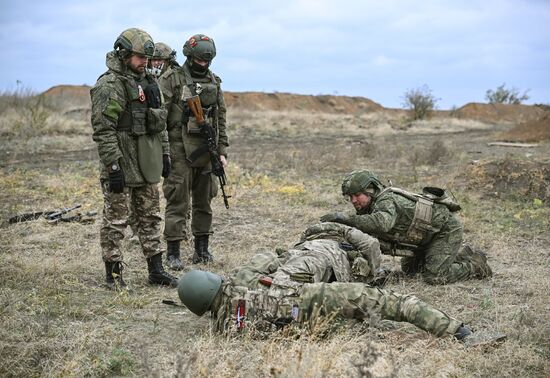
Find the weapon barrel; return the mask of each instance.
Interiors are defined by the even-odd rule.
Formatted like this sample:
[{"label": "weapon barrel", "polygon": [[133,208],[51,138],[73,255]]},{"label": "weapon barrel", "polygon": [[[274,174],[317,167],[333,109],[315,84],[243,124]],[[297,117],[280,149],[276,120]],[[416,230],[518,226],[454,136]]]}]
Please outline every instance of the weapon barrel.
[{"label": "weapon barrel", "polygon": [[414,257],[415,255],[414,248],[415,250],[416,246],[403,244],[393,244],[389,242],[379,239],[380,245],[381,250],[382,254],[386,255],[402,257]]},{"label": "weapon barrel", "polygon": [[57,212],[52,213],[47,215],[46,218],[48,220],[53,220],[60,217],[60,216],[69,212],[73,210],[77,209],[81,207],[81,205],[80,204],[69,208],[66,208]]}]

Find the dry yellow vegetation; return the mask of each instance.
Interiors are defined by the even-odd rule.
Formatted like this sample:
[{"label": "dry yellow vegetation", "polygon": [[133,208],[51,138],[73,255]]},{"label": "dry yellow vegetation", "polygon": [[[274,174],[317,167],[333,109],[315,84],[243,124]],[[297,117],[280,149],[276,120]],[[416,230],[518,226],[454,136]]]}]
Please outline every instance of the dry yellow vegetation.
[{"label": "dry yellow vegetation", "polygon": [[[313,331],[296,337],[282,332],[265,339],[247,337],[231,338],[211,332],[208,318],[198,318],[184,308],[162,305],[163,298],[178,301],[175,290],[148,286],[145,261],[137,245],[125,240],[126,279],[133,289],[131,293],[112,293],[103,287],[104,273],[98,238],[100,216],[94,224],[67,223],[52,225],[43,219],[0,227],[0,376],[75,376],[243,377],[258,376],[354,376],[437,377],[498,376],[542,377],[550,375],[550,297],[550,270],[549,141],[528,149],[487,146],[499,134],[519,125],[527,117],[538,117],[540,108],[498,108],[506,120],[470,118],[465,110],[459,115],[441,111],[428,121],[409,122],[405,111],[383,109],[363,99],[364,106],[349,114],[348,99],[323,97],[292,107],[262,106],[235,99],[228,112],[231,142],[229,176],[230,209],[226,211],[220,198],[215,199],[213,249],[217,260],[207,268],[224,275],[250,258],[258,249],[290,246],[303,229],[328,211],[349,209],[339,193],[340,178],[351,169],[368,168],[408,189],[418,189],[425,184],[448,187],[462,204],[466,239],[486,249],[495,275],[490,279],[443,286],[428,286],[418,278],[393,277],[386,286],[400,292],[412,293],[470,324],[475,329],[497,330],[509,335],[504,344],[467,348],[452,339],[437,339],[410,325],[391,322],[352,323],[327,335]],[[98,181],[97,158],[89,121],[89,102],[71,91],[40,97],[21,94],[0,95],[0,215],[4,220],[14,214],[83,204],[82,211],[101,210],[102,202]],[[399,270],[399,260],[384,256],[383,265]],[[306,108],[310,102],[328,104],[330,111]],[[186,256],[191,257],[191,245],[185,247]],[[291,103],[282,93],[275,96]],[[187,270],[195,267],[187,260]]]}]

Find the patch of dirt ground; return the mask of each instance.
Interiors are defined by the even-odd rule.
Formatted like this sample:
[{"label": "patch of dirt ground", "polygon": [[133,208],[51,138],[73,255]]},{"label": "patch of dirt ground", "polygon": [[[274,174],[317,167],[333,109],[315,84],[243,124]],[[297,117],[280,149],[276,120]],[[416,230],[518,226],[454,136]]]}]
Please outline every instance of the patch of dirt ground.
[{"label": "patch of dirt ground", "polygon": [[498,138],[501,140],[513,142],[536,142],[550,140],[550,111],[547,110],[541,117],[521,124],[505,132],[498,134]]}]

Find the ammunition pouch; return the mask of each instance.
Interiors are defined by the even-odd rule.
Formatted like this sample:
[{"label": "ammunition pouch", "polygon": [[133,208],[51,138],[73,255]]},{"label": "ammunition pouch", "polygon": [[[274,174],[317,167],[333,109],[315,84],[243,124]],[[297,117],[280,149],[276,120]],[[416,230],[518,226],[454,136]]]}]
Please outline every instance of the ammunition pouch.
[{"label": "ammunition pouch", "polygon": [[159,133],[166,129],[166,121],[167,111],[159,108],[137,108],[131,110],[131,114],[129,118],[124,117],[124,122],[120,122],[117,128],[118,131],[128,131],[132,137],[137,137],[148,134],[151,135]]},{"label": "ammunition pouch", "polygon": [[184,122],[184,131],[188,134],[200,135],[201,133],[201,129],[197,122],[196,121],[195,117],[191,116],[189,117],[188,117],[186,122]]},{"label": "ammunition pouch", "polygon": [[431,226],[433,210],[433,201],[421,197],[419,197],[416,203],[414,215],[410,227],[408,228],[406,236],[408,241],[414,244],[419,244],[427,236],[428,232],[433,231],[433,227]]},{"label": "ammunition pouch", "polygon": [[165,109],[157,108],[147,108],[147,123],[146,130],[147,134],[156,134],[164,131],[166,128],[167,111]]},{"label": "ammunition pouch", "polygon": [[131,122],[130,135],[135,137],[145,135],[147,132],[147,117],[146,108],[131,109]]}]

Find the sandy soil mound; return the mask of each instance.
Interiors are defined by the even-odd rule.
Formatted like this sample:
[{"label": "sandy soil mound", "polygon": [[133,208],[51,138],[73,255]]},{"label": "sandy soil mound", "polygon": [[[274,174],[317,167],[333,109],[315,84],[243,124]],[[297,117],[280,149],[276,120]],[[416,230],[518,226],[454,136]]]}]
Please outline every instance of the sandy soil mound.
[{"label": "sandy soil mound", "polygon": [[527,122],[539,118],[545,111],[539,107],[524,105],[499,104],[468,103],[455,111],[454,115],[459,118],[474,119],[479,121],[491,123],[506,122],[518,123]]},{"label": "sandy soil mound", "polygon": [[546,111],[540,118],[523,123],[512,129],[497,136],[500,140],[512,142],[537,142],[546,140],[550,140],[550,111]]},{"label": "sandy soil mound", "polygon": [[63,97],[67,98],[76,97],[85,97],[89,98],[90,87],[85,85],[80,86],[76,85],[60,85],[52,87],[43,93],[46,97]]},{"label": "sandy soil mound", "polygon": [[385,109],[381,105],[369,99],[362,97],[334,96],[328,95],[302,95],[286,93],[239,92],[224,92],[226,102],[229,107],[243,108],[249,110],[304,110],[317,112],[336,113],[345,113],[350,114],[371,112]]},{"label": "sandy soil mound", "polygon": [[500,160],[482,161],[467,167],[465,174],[467,185],[470,189],[477,190],[488,196],[507,197],[516,197],[523,196],[532,199],[539,199],[547,202],[550,198],[550,165],[548,162],[532,161],[524,161],[509,159],[505,159]]},{"label": "sandy soil mound", "polygon": [[[254,111],[301,111],[317,113],[324,113],[358,115],[383,111],[387,115],[397,118],[408,117],[408,112],[403,109],[397,109],[385,108],[381,105],[365,97],[359,97],[324,95],[303,95],[287,93],[240,92],[224,92],[227,106],[231,108]],[[446,118],[450,116],[461,119],[474,120],[487,123],[513,123],[518,124],[537,120],[545,113],[544,109],[538,106],[470,103],[454,111],[434,111],[433,118]],[[80,106],[89,105],[89,86],[59,85],[51,88],[42,94],[52,101],[61,102],[66,101]]]}]

